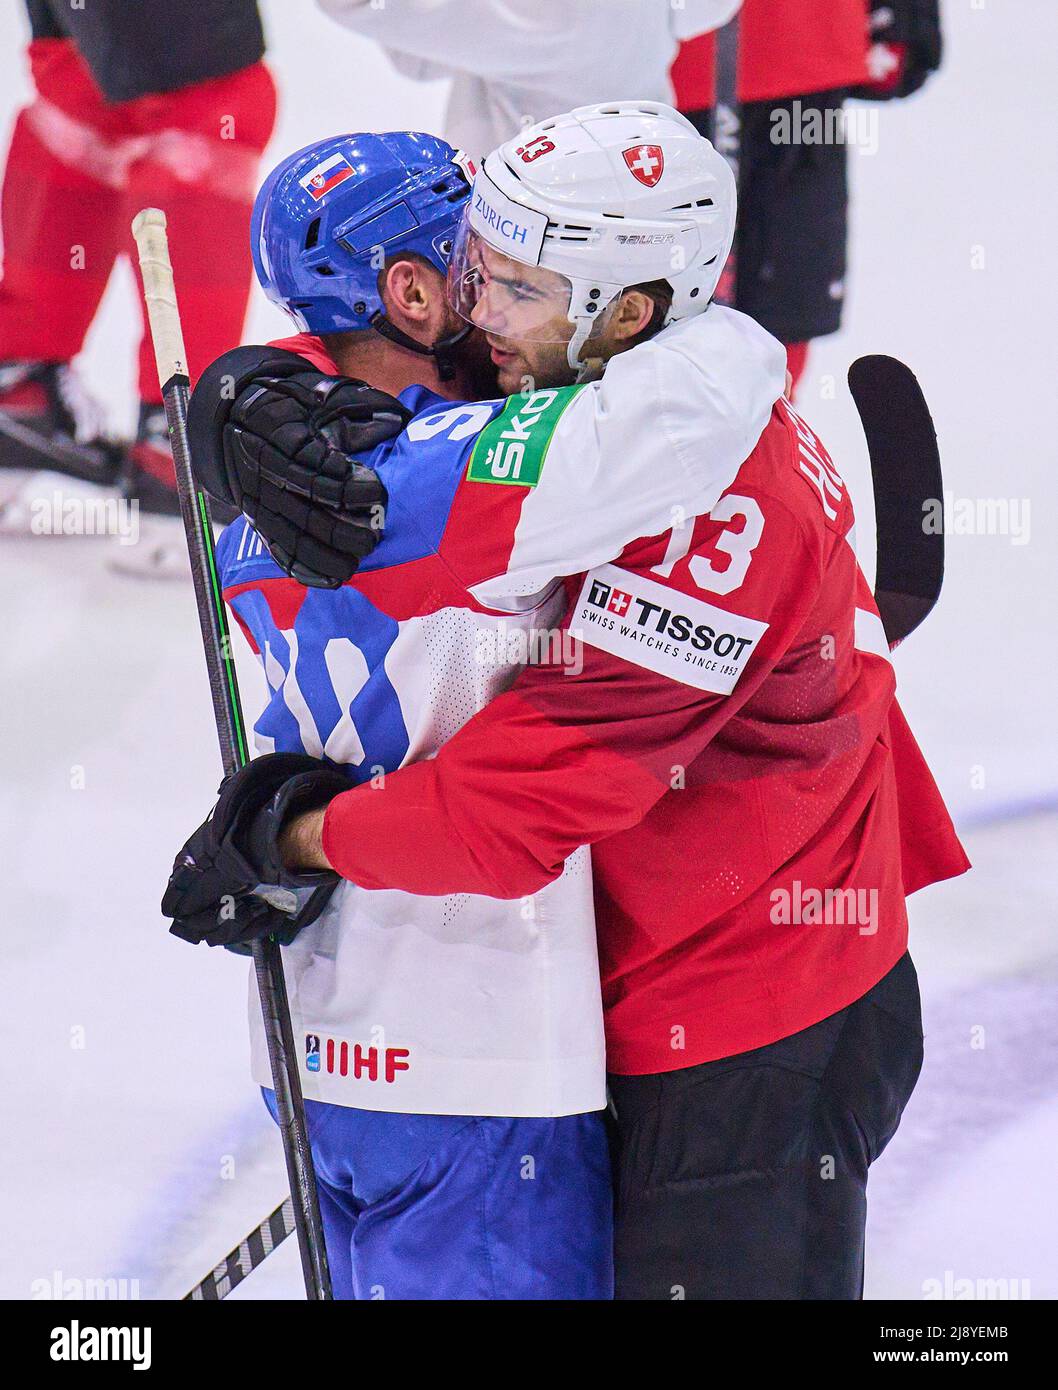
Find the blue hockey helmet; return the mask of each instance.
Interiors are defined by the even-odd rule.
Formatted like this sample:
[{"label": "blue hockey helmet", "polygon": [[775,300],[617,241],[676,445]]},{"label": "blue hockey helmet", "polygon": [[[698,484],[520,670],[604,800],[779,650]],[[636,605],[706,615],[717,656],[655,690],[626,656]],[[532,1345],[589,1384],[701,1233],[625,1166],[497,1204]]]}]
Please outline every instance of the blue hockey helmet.
[{"label": "blue hockey helmet", "polygon": [[325,333],[374,328],[413,350],[435,355],[443,368],[442,347],[448,349],[466,335],[461,332],[430,349],[406,336],[386,319],[378,285],[382,255],[416,252],[445,275],[457,227],[469,195],[473,166],[444,140],[420,132],[348,133],[314,142],[284,159],[267,177],[256,197],[251,222],[251,243],[255,272],[268,298],[289,313],[302,332]]}]

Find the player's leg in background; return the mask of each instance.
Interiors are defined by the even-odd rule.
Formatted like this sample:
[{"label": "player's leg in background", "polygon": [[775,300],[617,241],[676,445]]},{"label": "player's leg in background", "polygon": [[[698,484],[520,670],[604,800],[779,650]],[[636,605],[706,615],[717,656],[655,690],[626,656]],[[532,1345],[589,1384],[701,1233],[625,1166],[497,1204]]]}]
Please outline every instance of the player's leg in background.
[{"label": "player's leg in background", "polygon": [[795,387],[805,367],[810,340],[838,331],[845,297],[847,221],[847,147],[843,141],[808,143],[801,125],[806,110],[818,114],[816,131],[834,131],[845,95],[835,90],[777,102],[753,102],[744,104],[739,197],[739,257],[735,307],[753,317],[788,346],[788,364]]},{"label": "player's leg in background", "polygon": [[[276,91],[270,72],[262,61],[238,71],[162,94],[143,97],[125,104],[143,145],[143,156],[130,168],[126,222],[143,206],[156,205],[166,210],[170,246],[192,379],[221,353],[240,343],[252,282],[249,226],[261,155],[271,135],[276,116]],[[137,441],[131,452],[126,488],[148,510],[177,511],[175,483],[150,335],[144,332],[139,353],[140,423]]]},{"label": "player's leg in background", "polygon": [[[785,113],[792,124],[795,107],[792,101],[746,103],[742,108],[742,138],[739,170],[738,259],[735,307],[753,316],[786,344],[793,397],[806,368],[810,339],[836,331],[840,325],[846,268],[847,208],[847,158],[845,145],[781,145],[772,138],[783,126],[773,123],[773,112]],[[704,137],[714,139],[714,111],[710,106],[694,104],[712,94],[692,60],[701,40],[684,43],[674,77],[679,73],[684,100],[681,110]],[[833,92],[797,99],[823,114],[839,110],[844,93]]]},{"label": "player's leg in background", "polygon": [[786,343],[787,355],[787,369],[791,377],[790,400],[795,398],[798,385],[805,371],[809,344],[805,341]]},{"label": "player's leg in background", "polygon": [[[46,439],[75,437],[89,446],[101,429],[100,416],[76,389],[67,364],[81,349],[118,254],[125,241],[123,186],[128,143],[121,113],[107,105],[72,42],[64,37],[34,37],[28,52],[37,95],[16,120],[7,159],[2,192],[4,266],[0,292],[0,412]],[[33,467],[32,452],[0,433],[0,463]],[[88,449],[84,456],[83,475],[106,482],[113,473],[112,459]],[[37,32],[48,33],[41,21]]]},{"label": "player's leg in background", "polygon": [[610,1078],[617,1120],[616,1298],[623,1299],[760,1300],[857,1299],[862,1296],[867,1172],[895,1131],[921,1066],[922,1040],[917,978],[907,955],[870,992],[840,1013],[775,1044],[714,1062],[654,1076]]}]

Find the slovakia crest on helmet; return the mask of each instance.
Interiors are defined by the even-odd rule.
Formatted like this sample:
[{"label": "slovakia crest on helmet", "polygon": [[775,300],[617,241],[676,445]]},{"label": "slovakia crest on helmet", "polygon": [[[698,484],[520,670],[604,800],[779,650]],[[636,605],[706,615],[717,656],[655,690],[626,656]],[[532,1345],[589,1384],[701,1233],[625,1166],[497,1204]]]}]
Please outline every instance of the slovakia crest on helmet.
[{"label": "slovakia crest on helmet", "polygon": [[347,159],[341,153],[336,153],[318,164],[299,180],[300,186],[316,201],[322,200],[333,188],[354,175],[354,170]]},{"label": "slovakia crest on helmet", "polygon": [[664,170],[664,156],[662,148],[655,144],[639,144],[631,147],[623,151],[623,158],[629,170],[636,179],[647,187],[653,188],[658,182]]}]

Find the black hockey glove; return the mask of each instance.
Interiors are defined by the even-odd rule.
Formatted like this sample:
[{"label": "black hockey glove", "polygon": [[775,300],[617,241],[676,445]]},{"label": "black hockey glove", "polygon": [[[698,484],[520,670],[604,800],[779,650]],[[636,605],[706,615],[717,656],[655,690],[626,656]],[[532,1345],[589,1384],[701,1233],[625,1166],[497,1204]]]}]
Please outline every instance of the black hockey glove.
[{"label": "black hockey glove", "polygon": [[208,492],[242,511],[264,539],[273,558],[285,572],[310,587],[334,588],[347,581],[381,538],[387,497],[377,473],[352,458],[399,434],[411,415],[394,397],[348,378],[324,375],[298,355],[273,348],[240,348],[224,355],[208,369],[194,389],[189,414],[189,429],[197,479]]},{"label": "black hockey glove", "polygon": [[194,944],[205,940],[210,946],[244,944],[272,932],[285,944],[320,915],[340,880],[332,871],[293,872],[282,865],[277,840],[286,821],[303,812],[319,808],[350,787],[349,779],[331,765],[303,754],[277,753],[256,758],[223,781],[214,810],[178,853],[161,905],[162,915],[173,919],[171,933]]},{"label": "black hockey glove", "polygon": [[942,53],[942,38],[938,0],[870,0],[868,67],[871,72],[871,81],[851,90],[850,94],[858,99],[885,100],[905,97],[917,91],[940,65]]}]

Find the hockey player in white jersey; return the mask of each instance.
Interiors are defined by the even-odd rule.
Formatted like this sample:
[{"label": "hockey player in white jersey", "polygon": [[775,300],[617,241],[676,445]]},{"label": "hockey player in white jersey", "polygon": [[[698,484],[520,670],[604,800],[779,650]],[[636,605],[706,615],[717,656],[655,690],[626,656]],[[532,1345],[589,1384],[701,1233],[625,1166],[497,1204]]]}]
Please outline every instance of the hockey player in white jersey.
[{"label": "hockey player in white jersey", "polygon": [[374,0],[318,0],[320,7],[342,25],[379,43],[402,75],[424,81],[450,80],[451,86],[440,133],[477,159],[553,111],[633,95],[669,103],[675,100],[669,72],[681,41],[724,25],[738,10],[742,0],[574,0],[420,0],[381,4]]},{"label": "hockey player in white jersey", "polygon": [[[365,244],[351,215],[324,223],[328,197],[299,196],[323,163],[322,186],[342,172],[332,153],[288,160],[269,182],[254,225],[265,246],[270,200],[303,219],[284,256],[271,245],[265,282],[321,340],[303,335],[254,365],[237,360],[235,402],[209,398],[210,373],[195,391],[207,449],[199,458],[201,481],[257,518],[258,533],[237,522],[223,537],[218,556],[228,602],[263,659],[271,697],[257,728],[260,751],[308,755],[303,764],[261,757],[230,781],[216,813],[180,854],[164,907],[187,939],[231,942],[286,925],[285,961],[336,1288],[348,1296],[525,1297],[609,1296],[609,1197],[603,1136],[604,1064],[587,851],[573,854],[561,879],[521,902],[470,896],[428,899],[340,884],[319,920],[286,919],[251,891],[259,883],[303,884],[277,867],[283,816],[334,794],[334,771],[318,772],[320,758],[361,784],[431,753],[513,676],[537,632],[548,634],[564,604],[559,579],[615,557],[627,542],[711,506],[730,471],[751,451],[783,386],[783,349],[743,317],[721,309],[704,315],[729,243],[735,208],[727,167],[680,116],[651,102],[578,110],[496,153],[478,176],[453,268],[455,296],[474,294],[493,337],[518,325],[525,337],[517,353],[539,373],[532,389],[509,400],[454,405],[415,384],[421,363],[389,334],[370,348],[407,430],[387,440],[378,399],[336,374],[360,375],[341,314],[343,252]],[[361,476],[339,457],[357,452],[389,492],[386,538],[353,572],[333,506]],[[511,203],[504,191],[541,142],[568,145],[567,186],[550,188],[555,217]],[[322,265],[327,307],[283,290],[281,279],[306,249]],[[300,526],[277,522],[268,487],[304,494]],[[414,329],[385,272],[383,306],[400,334]],[[535,237],[536,275],[505,258],[505,236],[519,249]],[[435,261],[418,276],[417,305],[441,288]],[[408,198],[399,183],[388,210],[366,209],[374,229]],[[506,389],[517,387],[508,350],[494,353]],[[545,312],[563,276],[567,284],[564,315]],[[663,187],[644,154],[659,151],[670,176]],[[602,381],[563,386],[610,360]],[[255,1077],[268,1084],[262,1044],[255,1038]],[[399,260],[407,225],[384,248]],[[347,311],[377,318],[377,310],[360,298]],[[217,911],[226,894],[238,900],[236,917]],[[601,229],[594,248],[585,245],[585,221]]]}]

